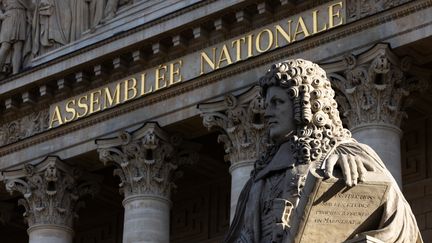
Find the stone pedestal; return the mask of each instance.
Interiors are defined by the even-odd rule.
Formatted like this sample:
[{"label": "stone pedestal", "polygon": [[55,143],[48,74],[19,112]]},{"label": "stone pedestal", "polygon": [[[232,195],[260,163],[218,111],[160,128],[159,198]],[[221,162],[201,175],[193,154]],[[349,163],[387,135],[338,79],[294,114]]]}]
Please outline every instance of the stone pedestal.
[{"label": "stone pedestal", "polygon": [[402,184],[401,163],[401,158],[400,141],[402,132],[399,128],[393,125],[385,124],[366,124],[368,125],[359,126],[352,129],[352,134],[355,139],[360,142],[368,145],[375,150],[380,157],[384,162],[387,168],[391,173],[397,182],[400,188]]},{"label": "stone pedestal", "polygon": [[230,162],[230,172],[232,177],[231,186],[230,220],[234,217],[238,199],[241,191],[249,178],[255,162],[264,151],[268,141],[265,127],[264,114],[264,102],[261,96],[259,87],[254,87],[237,96],[229,95],[225,96],[224,100],[216,102],[200,104],[198,107],[202,113],[203,121],[203,125],[209,129],[216,128],[222,131],[218,138],[218,142],[223,142],[225,149],[225,160]]},{"label": "stone pedestal", "polygon": [[27,231],[29,236],[29,243],[73,243],[73,232],[72,228],[57,225],[49,224],[40,224],[29,227]]},{"label": "stone pedestal", "polygon": [[230,220],[231,222],[234,216],[237,204],[238,199],[243,188],[247,181],[249,180],[251,171],[253,170],[255,161],[241,161],[243,162],[238,162],[230,166],[230,171],[232,180],[231,181],[231,187],[230,216]]},{"label": "stone pedestal", "polygon": [[170,221],[170,201],[167,199],[159,197],[154,197],[142,195],[137,195],[126,198],[123,202],[123,205],[125,210],[124,217],[124,222],[123,243],[147,242],[158,243],[169,243],[170,227],[169,229]]}]

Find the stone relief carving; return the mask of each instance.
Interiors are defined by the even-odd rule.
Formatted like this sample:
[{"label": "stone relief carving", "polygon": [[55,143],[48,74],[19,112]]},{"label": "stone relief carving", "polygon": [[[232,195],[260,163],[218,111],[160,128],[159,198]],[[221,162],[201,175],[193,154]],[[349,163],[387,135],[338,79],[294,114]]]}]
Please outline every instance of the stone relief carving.
[{"label": "stone relief carving", "polygon": [[0,125],[0,146],[4,146],[21,140],[29,137],[36,134],[43,132],[47,130],[49,125],[49,109],[45,109],[37,112],[32,113],[17,120],[5,123],[2,125]]},{"label": "stone relief carving", "polygon": [[82,181],[82,172],[77,169],[66,164],[61,161],[56,157],[48,157],[43,161],[37,165],[27,164],[20,171],[3,172],[1,180],[5,182],[6,190],[12,193],[16,191],[22,194],[23,198],[18,201],[18,204],[23,206],[25,209],[24,217],[30,226],[41,224],[50,224],[63,225],[68,227],[72,227],[73,221],[77,216],[77,212],[83,205],[82,197],[89,195],[93,195],[97,192],[98,188],[95,183],[87,181]]},{"label": "stone relief carving", "polygon": [[[281,242],[365,242],[362,238],[373,239],[385,242],[423,243],[413,214],[400,189],[382,161],[370,147],[359,143],[351,137],[351,133],[343,127],[340,119],[334,92],[324,70],[314,63],[301,59],[294,59],[273,65],[259,81],[265,101],[265,117],[268,124],[268,131],[273,145],[262,158],[255,163],[255,167],[239,198],[235,215],[226,238],[226,243]],[[379,59],[374,62],[373,68],[380,71],[388,70],[385,60]],[[332,234],[322,234],[326,231]]]},{"label": "stone relief carving", "polygon": [[0,19],[1,23],[0,36],[0,78],[3,78],[10,74],[16,74],[35,57],[79,39],[87,32],[93,30],[99,25],[115,17],[119,7],[132,3],[132,0],[2,0],[0,8]]},{"label": "stone relief carving", "polygon": [[374,14],[383,11],[403,4],[414,0],[377,0],[373,1],[367,0],[347,0],[347,21],[349,22],[357,20]]},{"label": "stone relief carving", "polygon": [[259,93],[260,91],[259,87],[255,87],[239,97],[231,95],[227,95],[223,102],[204,104],[198,106],[202,113],[203,121],[204,126],[209,129],[214,128],[222,129],[223,134],[218,136],[218,141],[223,143],[226,155],[224,159],[233,165],[239,162],[255,161],[258,157],[266,148],[268,142],[266,134],[266,126],[264,122],[264,102]]},{"label": "stone relief carving", "polygon": [[99,156],[103,163],[113,162],[119,167],[114,170],[114,175],[118,176],[121,180],[120,191],[126,197],[133,195],[154,195],[169,198],[172,189],[175,188],[174,180],[182,174],[177,171],[178,166],[193,163],[198,160],[198,153],[187,149],[182,149],[181,146],[184,142],[177,136],[170,136],[166,133],[155,123],[147,123],[145,126],[133,133],[123,132],[115,140],[97,140]]},{"label": "stone relief carving", "polygon": [[32,51],[35,56],[45,53],[52,49],[57,48],[70,42],[71,38],[72,15],[71,10],[72,9],[69,1],[59,0],[38,0],[36,4],[32,26],[33,30],[33,44]]},{"label": "stone relief carving", "polygon": [[410,58],[406,57],[401,59],[397,58],[389,49],[387,45],[379,45],[358,58],[353,55],[345,56],[344,65],[340,64],[341,71],[330,73],[329,76],[334,87],[340,92],[336,98],[341,107],[346,118],[348,127],[353,128],[362,124],[381,123],[394,125],[399,127],[403,118],[407,116],[406,115],[403,108],[411,102],[407,97],[410,93],[423,91],[427,89],[427,76],[418,75],[411,73],[414,69]]},{"label": "stone relief carving", "polygon": [[0,14],[1,25],[0,34],[0,41],[1,45],[0,50],[0,68],[1,72],[6,74],[10,72],[9,68],[4,64],[8,63],[8,66],[12,65],[12,73],[15,74],[19,72],[21,68],[23,60],[30,53],[31,25],[31,14],[33,6],[31,0],[1,0],[2,7],[2,11]]}]

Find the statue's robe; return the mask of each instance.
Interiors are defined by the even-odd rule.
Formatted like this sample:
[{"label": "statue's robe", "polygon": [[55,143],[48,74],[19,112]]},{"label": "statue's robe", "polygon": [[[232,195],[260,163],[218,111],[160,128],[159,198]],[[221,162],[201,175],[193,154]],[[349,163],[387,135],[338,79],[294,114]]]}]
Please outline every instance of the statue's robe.
[{"label": "statue's robe", "polygon": [[[267,218],[271,215],[278,216],[267,206],[272,204],[272,200],[276,198],[282,198],[291,202],[294,207],[297,205],[298,199],[296,196],[296,183],[299,175],[306,175],[309,167],[305,168],[303,164],[294,166],[291,157],[280,151],[288,148],[283,144],[270,161],[262,170],[253,172],[252,176],[246,184],[241,193],[238,202],[235,215],[224,243],[253,243],[276,242],[284,242],[288,240],[281,237],[280,227],[276,225],[266,225],[272,222]],[[356,156],[356,160],[369,161],[373,166],[374,173],[379,172],[382,176],[383,180],[393,182],[387,197],[384,202],[383,210],[378,228],[369,229],[359,234],[368,235],[387,243],[421,243],[423,242],[414,216],[409,205],[392,177],[377,154],[367,145],[361,144],[352,139],[339,144],[331,153],[344,154],[351,154]]]},{"label": "statue's robe", "polygon": [[1,26],[0,39],[0,43],[6,42],[13,43],[17,41],[25,41],[27,36],[27,9],[30,5],[30,2],[27,0],[4,0],[5,12],[6,18],[2,21]]},{"label": "statue's robe", "polygon": [[32,53],[35,55],[42,54],[48,51],[67,44],[71,41],[72,14],[70,0],[38,0],[35,8],[32,27],[33,27],[33,42]]}]

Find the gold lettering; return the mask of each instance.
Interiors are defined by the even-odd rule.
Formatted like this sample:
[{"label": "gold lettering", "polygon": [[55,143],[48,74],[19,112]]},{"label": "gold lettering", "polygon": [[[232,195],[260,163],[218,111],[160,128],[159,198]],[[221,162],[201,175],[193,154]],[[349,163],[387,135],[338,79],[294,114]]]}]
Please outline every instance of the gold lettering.
[{"label": "gold lettering", "polygon": [[200,67],[201,67],[200,75],[204,74],[204,62],[202,61],[205,61],[209,67],[213,70],[215,70],[216,54],[216,48],[212,48],[212,59],[210,59],[208,55],[204,52],[201,52],[201,58],[200,56],[201,63]]},{"label": "gold lettering", "polygon": [[290,43],[291,41],[291,30],[292,20],[288,20],[288,34],[280,25],[276,25],[275,28],[276,30],[275,45],[276,48],[279,47],[279,34],[281,34],[283,36],[287,43]]},{"label": "gold lettering", "polygon": [[314,12],[313,10],[313,34],[316,34],[326,30],[327,28],[327,24],[324,24],[323,28],[320,30],[318,30],[318,14],[319,10],[315,10]]},{"label": "gold lettering", "polygon": [[[182,74],[181,76],[180,70],[182,66],[183,63],[182,60],[179,60],[170,64],[170,73],[169,86],[171,85],[182,81]],[[177,79],[175,79],[176,77],[177,75]]]},{"label": "gold lettering", "polygon": [[64,122],[66,123],[72,121],[76,118],[76,112],[75,108],[72,108],[71,105],[74,105],[75,107],[75,100],[73,99],[71,100],[69,100],[66,104],[66,113],[71,114],[72,114],[71,118],[67,119],[69,118],[65,117]]},{"label": "gold lettering", "polygon": [[50,120],[49,124],[49,128],[52,128],[55,122],[59,123],[58,124],[58,125],[62,125],[63,124],[62,117],[59,106],[56,106],[54,110],[54,112],[51,117]]},{"label": "gold lettering", "polygon": [[[80,118],[87,115],[88,111],[88,104],[86,103],[88,98],[86,97],[88,96],[82,96],[78,98],[78,107],[84,110],[83,114],[78,112],[76,118]],[[85,102],[83,101],[84,99],[85,101]]]},{"label": "gold lettering", "polygon": [[150,89],[148,90],[146,90],[146,74],[145,72],[141,74],[141,91],[140,96],[146,95],[147,94],[153,92],[153,87],[154,86],[150,85]]},{"label": "gold lettering", "polygon": [[[303,34],[305,38],[309,36],[309,32],[306,26],[302,17],[300,16],[298,20],[293,38],[293,41],[295,41],[298,34]],[[299,27],[301,27],[300,29],[299,31]]]},{"label": "gold lettering", "polygon": [[[124,100],[122,101],[126,102],[130,100],[135,98],[137,95],[137,80],[134,78],[129,78],[131,79],[126,79],[124,82]],[[132,95],[130,97],[130,91],[132,91]],[[132,85],[129,85],[130,80],[132,83]]]},{"label": "gold lettering", "polygon": [[[329,23],[328,29],[330,29],[343,24],[344,20],[344,19],[340,12],[343,6],[343,4],[342,2],[338,2],[338,3],[333,4],[328,7]],[[338,22],[335,26],[334,18],[338,18],[340,19],[339,24]],[[335,7],[337,8],[335,12]]]},{"label": "gold lettering", "polygon": [[[104,109],[114,106],[120,103],[120,95],[121,83],[117,83],[115,89],[113,96],[109,87],[105,87],[104,90],[104,100],[105,100],[103,108]],[[115,102],[114,100],[115,98]]]},{"label": "gold lettering", "polygon": [[[269,50],[273,44],[273,35],[272,31],[268,29],[265,29],[258,33],[258,34],[256,38],[256,50],[261,53]],[[261,37],[263,33],[267,33],[268,37],[268,41],[267,46],[263,49],[261,49]]]},{"label": "gold lettering", "polygon": [[253,56],[253,51],[252,46],[253,46],[252,42],[253,38],[253,34],[246,36],[247,40],[247,46],[248,54],[247,58],[249,58]]},{"label": "gold lettering", "polygon": [[227,62],[226,66],[232,64],[232,60],[228,49],[226,45],[223,45],[223,47],[219,56],[219,59],[217,64],[216,69],[220,68],[222,63],[225,62]]},{"label": "gold lettering", "polygon": [[235,45],[236,51],[236,62],[240,61],[241,59],[241,43],[242,41],[245,42],[245,37],[242,37],[242,38],[235,40],[232,42],[232,47],[234,47]]},{"label": "gold lettering", "polygon": [[[164,88],[168,85],[167,84],[165,80],[165,74],[167,70],[167,66],[164,64],[159,65],[159,68],[156,69],[155,78],[155,90],[153,91],[156,91],[160,89]],[[161,86],[161,81],[163,81],[163,83]]]},{"label": "gold lettering", "polygon": [[101,90],[96,90],[98,91],[92,92],[90,94],[90,109],[89,114],[100,111],[101,109],[100,99],[102,92]]}]

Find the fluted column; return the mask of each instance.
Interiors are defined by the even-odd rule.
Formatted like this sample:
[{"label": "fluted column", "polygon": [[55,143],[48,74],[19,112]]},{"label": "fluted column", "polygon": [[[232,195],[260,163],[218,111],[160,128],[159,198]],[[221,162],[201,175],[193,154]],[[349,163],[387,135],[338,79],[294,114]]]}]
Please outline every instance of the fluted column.
[{"label": "fluted column", "polygon": [[113,162],[118,167],[113,173],[121,178],[120,191],[124,196],[123,204],[125,211],[124,220],[123,243],[147,242],[162,243],[168,243],[170,232],[170,209],[171,203],[170,198],[171,190],[174,185],[173,181],[176,176],[176,169],[181,164],[188,163],[192,163],[197,160],[197,154],[192,152],[188,153],[180,150],[182,141],[177,137],[170,136],[165,132],[155,123],[146,123],[143,127],[131,133],[125,132],[121,133],[118,137],[96,141],[100,158],[102,162]]},{"label": "fluted column", "polygon": [[406,116],[404,109],[408,102],[408,96],[413,92],[424,90],[426,86],[426,80],[420,69],[413,66],[409,58],[399,58],[393,53],[387,44],[378,44],[373,48],[357,56],[352,55],[346,56],[344,60],[322,66],[329,74],[332,84],[338,92],[336,97],[346,119],[347,124],[355,139],[372,147],[382,159],[400,187],[402,183],[400,141],[402,134],[400,127],[402,119]]},{"label": "fluted column", "polygon": [[77,212],[82,204],[81,198],[86,195],[95,193],[97,189],[96,183],[82,182],[81,177],[82,173],[77,169],[66,164],[56,157],[48,157],[43,161],[36,165],[27,164],[23,168],[19,170],[3,172],[1,179],[5,182],[7,191],[12,192],[16,191],[22,194],[23,198],[18,201],[20,205],[24,206],[25,210],[24,216],[29,226],[28,230],[29,240],[30,243],[72,243],[74,231],[73,230],[73,221],[77,216]]},{"label": "fluted column", "polygon": [[231,193],[230,220],[232,220],[234,215],[240,193],[249,178],[255,162],[264,150],[268,141],[265,130],[264,115],[264,102],[260,95],[260,87],[253,87],[246,92],[237,96],[227,95],[223,101],[201,104],[198,107],[202,114],[204,126],[210,129],[215,128],[222,131],[218,138],[218,142],[223,142],[225,150],[225,160],[230,162],[231,184]]}]

